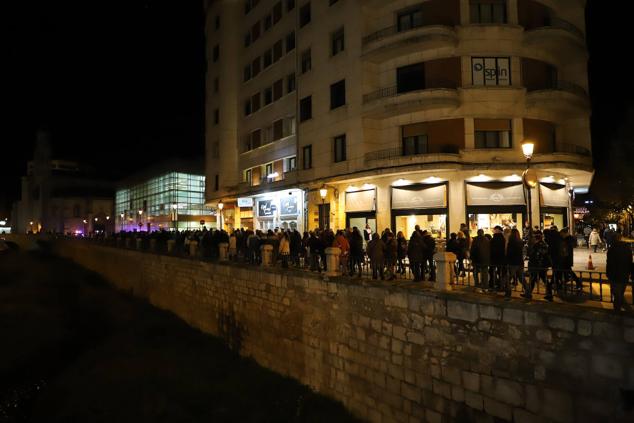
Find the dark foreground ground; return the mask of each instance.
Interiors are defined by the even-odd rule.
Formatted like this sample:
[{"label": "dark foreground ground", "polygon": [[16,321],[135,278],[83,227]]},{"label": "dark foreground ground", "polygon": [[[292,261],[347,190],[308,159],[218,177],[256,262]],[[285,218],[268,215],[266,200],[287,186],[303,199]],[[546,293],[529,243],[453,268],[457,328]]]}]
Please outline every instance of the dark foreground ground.
[{"label": "dark foreground ground", "polygon": [[304,386],[260,367],[251,360],[241,358],[225,347],[219,340],[191,328],[173,315],[156,309],[143,302],[111,288],[97,276],[67,261],[50,257],[13,253],[0,258],[0,422],[267,422],[346,422],[355,420],[337,403],[314,393]]}]

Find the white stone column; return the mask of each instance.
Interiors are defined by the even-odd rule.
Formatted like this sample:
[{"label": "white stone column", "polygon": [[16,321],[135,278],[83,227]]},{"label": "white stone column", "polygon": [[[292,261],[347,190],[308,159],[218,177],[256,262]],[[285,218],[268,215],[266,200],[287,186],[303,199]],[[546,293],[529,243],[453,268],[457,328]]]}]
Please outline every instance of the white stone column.
[{"label": "white stone column", "polygon": [[434,259],[436,263],[436,280],[434,286],[437,290],[444,291],[451,290],[451,284],[454,278],[454,264],[457,258],[455,254],[450,252],[442,251],[434,254]]},{"label": "white stone column", "polygon": [[461,223],[466,223],[465,185],[462,173],[454,173],[448,184],[448,194],[449,196],[448,201],[449,213],[448,217],[449,223],[449,232],[458,232]]},{"label": "white stone column", "polygon": [[219,260],[222,261],[227,261],[228,249],[229,244],[227,243],[219,243]]},{"label": "white stone column", "polygon": [[470,23],[470,4],[469,0],[460,0],[460,21],[461,25],[466,25]]},{"label": "white stone column", "polygon": [[519,23],[518,8],[518,1],[516,0],[507,0],[507,19],[509,24],[517,25]]},{"label": "white stone column", "polygon": [[262,263],[260,264],[264,267],[271,267],[273,264],[273,246],[268,244],[267,244],[260,246],[262,258]]},{"label": "white stone column", "polygon": [[464,119],[465,133],[465,149],[469,150],[475,148],[475,135],[474,122],[474,118],[468,117]]},{"label": "white stone column", "polygon": [[329,247],[325,249],[326,255],[327,267],[326,276],[341,276],[340,267],[340,259],[341,249],[337,247]]}]

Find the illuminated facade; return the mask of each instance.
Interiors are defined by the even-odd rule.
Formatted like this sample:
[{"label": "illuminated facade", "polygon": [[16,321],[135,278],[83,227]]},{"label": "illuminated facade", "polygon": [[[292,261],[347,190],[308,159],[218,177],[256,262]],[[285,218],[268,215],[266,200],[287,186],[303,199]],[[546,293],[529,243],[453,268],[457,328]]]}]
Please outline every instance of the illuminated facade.
[{"label": "illuminated facade", "polygon": [[157,175],[152,177],[148,175],[138,177],[133,180],[122,183],[116,192],[115,201],[115,209],[118,230],[133,231],[153,231],[162,229],[171,230],[202,229],[203,226],[207,228],[215,227],[215,211],[204,205],[204,198],[205,176],[177,171],[159,171]]},{"label": "illuminated facade", "polygon": [[210,0],[206,3],[207,66],[206,200],[209,205],[222,201],[227,209],[235,208],[232,226],[257,226],[257,204],[240,208],[236,201],[263,195],[280,202],[291,188],[303,191],[303,228],[352,226],[409,231],[417,224],[443,237],[466,222],[473,231],[481,228],[489,232],[496,225],[515,227],[528,220],[527,197],[520,176],[527,166],[520,145],[528,139],[536,144],[530,167],[536,170],[539,183],[532,191],[532,220],[535,224],[565,226],[571,221],[570,193],[587,190],[593,174],[591,153],[584,2],[543,0],[368,0],[364,1]]}]

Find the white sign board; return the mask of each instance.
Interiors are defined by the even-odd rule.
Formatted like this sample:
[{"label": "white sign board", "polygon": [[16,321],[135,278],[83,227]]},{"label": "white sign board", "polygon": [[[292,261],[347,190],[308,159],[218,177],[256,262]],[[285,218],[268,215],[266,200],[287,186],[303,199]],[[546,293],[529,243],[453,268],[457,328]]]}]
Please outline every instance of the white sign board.
[{"label": "white sign board", "polygon": [[253,199],[253,198],[248,197],[246,198],[238,198],[237,201],[237,205],[240,207],[253,207],[254,202]]}]

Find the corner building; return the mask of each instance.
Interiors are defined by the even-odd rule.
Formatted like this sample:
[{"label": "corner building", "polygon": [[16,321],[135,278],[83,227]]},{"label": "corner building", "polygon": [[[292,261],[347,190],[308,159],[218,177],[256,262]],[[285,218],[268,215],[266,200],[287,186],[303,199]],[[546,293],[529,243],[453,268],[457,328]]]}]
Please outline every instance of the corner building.
[{"label": "corner building", "polygon": [[527,165],[520,146],[525,139],[535,142],[535,152],[530,165],[537,173],[540,182],[532,191],[532,219],[534,224],[566,226],[571,222],[571,193],[587,190],[593,175],[591,153],[584,0],[365,0],[249,0],[245,2],[213,0],[206,3],[207,54],[206,201],[211,206],[223,201],[227,226],[256,228],[293,227],[304,230],[320,227],[372,226],[378,232],[387,227],[410,234],[416,224],[443,238],[466,222],[472,231],[482,228],[488,231],[497,224],[520,227],[527,219],[526,194],[520,178]]}]

